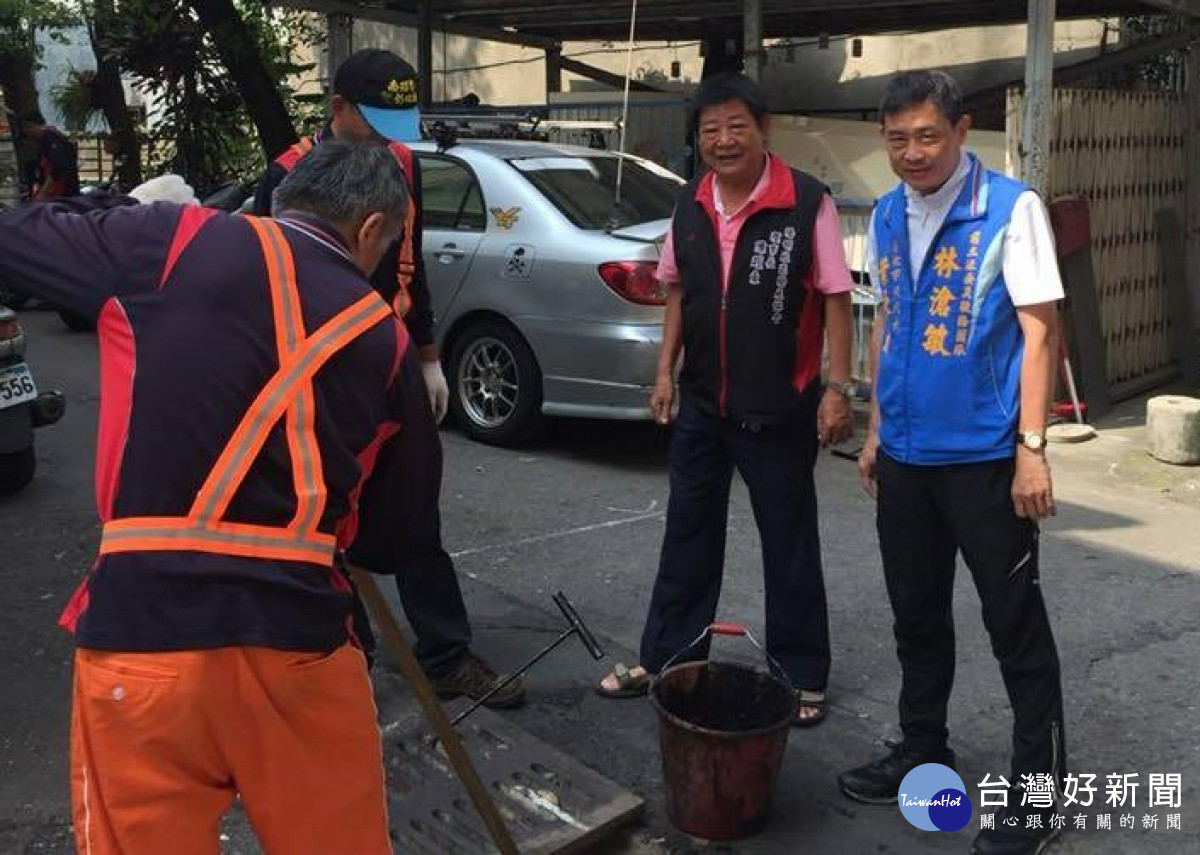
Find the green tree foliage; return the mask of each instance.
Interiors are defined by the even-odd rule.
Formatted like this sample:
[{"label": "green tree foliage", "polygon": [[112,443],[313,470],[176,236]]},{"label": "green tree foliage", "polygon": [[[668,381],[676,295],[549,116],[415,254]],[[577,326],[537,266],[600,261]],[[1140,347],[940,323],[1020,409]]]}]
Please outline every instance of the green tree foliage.
[{"label": "green tree foliage", "polygon": [[65,0],[0,0],[0,86],[4,91],[9,109],[18,114],[37,107],[37,95],[33,80],[41,52],[34,37],[36,31],[41,30],[55,37],[64,29],[77,23],[79,19],[75,5]]},{"label": "green tree foliage", "polygon": [[[148,175],[170,170],[181,174],[202,194],[230,179],[248,179],[263,168],[264,157],[248,107],[219,55],[210,33],[200,24],[191,5],[183,0],[122,0],[116,22],[105,37],[104,49],[116,58],[123,72],[131,76],[152,106],[147,119],[151,129],[146,154]],[[237,3],[242,26],[250,33],[292,116],[302,116],[320,107],[303,103],[288,81],[312,70],[310,65],[299,65],[294,58],[301,46],[314,43],[320,34],[303,13],[274,11],[250,0]]]}]

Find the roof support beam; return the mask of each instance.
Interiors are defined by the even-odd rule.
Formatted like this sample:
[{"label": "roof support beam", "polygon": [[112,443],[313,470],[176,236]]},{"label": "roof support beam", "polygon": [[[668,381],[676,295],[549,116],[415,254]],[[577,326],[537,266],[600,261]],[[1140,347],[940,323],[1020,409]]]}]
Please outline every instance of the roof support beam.
[{"label": "roof support beam", "polygon": [[[595,80],[618,89],[623,89],[625,84],[625,77],[583,62],[560,55],[558,62],[561,69]],[[653,86],[637,80],[630,80],[630,91],[650,91],[654,92],[663,91]]]},{"label": "roof support beam", "polygon": [[[1057,83],[1064,84],[1087,79],[1106,72],[1143,62],[1186,47],[1190,44],[1200,41],[1200,37],[1194,29],[1158,37],[1132,46],[1109,51],[1093,58],[1069,65],[1060,66],[1055,69],[1054,78]],[[1023,81],[1017,79],[974,91],[964,98],[964,107],[970,113],[989,107],[999,101],[1010,87],[1018,85]]]},{"label": "roof support beam", "polygon": [[1200,19],[1200,0],[1141,0],[1144,4],[1166,12],[1176,13],[1191,18]]},{"label": "roof support beam", "polygon": [[[276,5],[296,9],[348,15],[355,18],[390,24],[395,26],[419,29],[421,24],[421,15],[388,9],[384,9],[340,0],[273,0]],[[444,17],[435,16],[432,21],[433,29],[456,35],[548,50],[561,44],[557,39],[505,29],[464,24]]]}]

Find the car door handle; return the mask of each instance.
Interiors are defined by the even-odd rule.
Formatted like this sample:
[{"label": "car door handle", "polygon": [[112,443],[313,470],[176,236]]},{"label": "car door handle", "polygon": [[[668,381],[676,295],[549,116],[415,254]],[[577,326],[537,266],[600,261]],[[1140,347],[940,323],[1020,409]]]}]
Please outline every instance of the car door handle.
[{"label": "car door handle", "polygon": [[435,254],[442,263],[450,263],[456,258],[464,257],[466,254],[465,250],[460,249],[454,244],[447,244],[435,251]]}]

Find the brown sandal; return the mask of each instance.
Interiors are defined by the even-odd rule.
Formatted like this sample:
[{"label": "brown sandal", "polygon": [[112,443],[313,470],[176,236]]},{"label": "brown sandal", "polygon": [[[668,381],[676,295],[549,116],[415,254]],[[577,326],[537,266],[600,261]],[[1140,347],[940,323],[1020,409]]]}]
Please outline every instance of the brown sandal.
[{"label": "brown sandal", "polygon": [[[796,689],[794,693],[796,702],[796,707],[791,725],[797,727],[813,727],[818,725],[827,717],[829,709],[827,696],[825,690]],[[807,711],[808,715],[801,715],[801,711]]]},{"label": "brown sandal", "polygon": [[615,679],[618,687],[610,689],[603,685],[603,680],[594,687],[596,693],[602,697],[614,699],[640,697],[647,694],[652,677],[646,669],[639,665],[635,665],[632,670],[621,663],[617,663],[609,675]]}]

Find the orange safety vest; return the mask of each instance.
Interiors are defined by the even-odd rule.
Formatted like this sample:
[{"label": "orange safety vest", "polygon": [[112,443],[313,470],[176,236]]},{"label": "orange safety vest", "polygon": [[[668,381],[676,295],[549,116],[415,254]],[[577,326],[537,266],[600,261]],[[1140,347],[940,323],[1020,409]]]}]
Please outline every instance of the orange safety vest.
[{"label": "orange safety vest", "polygon": [[[412,306],[410,288],[415,272],[415,264],[413,235],[416,218],[416,203],[412,196],[415,192],[413,180],[413,155],[411,149],[401,143],[391,142],[387,146],[400,165],[407,183],[410,194],[405,221],[404,235],[398,248],[396,278],[398,289],[391,305],[397,317],[404,317]],[[288,172],[306,155],[313,149],[316,143],[312,137],[304,137],[274,160]]]},{"label": "orange safety vest", "polygon": [[401,143],[390,143],[388,147],[401,166],[410,192],[405,221],[404,236],[400,243],[397,256],[397,277],[398,289],[393,301],[393,308],[397,316],[403,318],[409,310],[412,303],[410,287],[415,271],[414,244],[413,236],[416,218],[416,202],[413,196],[415,192],[412,178],[413,158],[411,149]]},{"label": "orange safety vest", "polygon": [[[315,428],[314,374],[334,355],[379,322],[391,316],[391,308],[373,291],[327,321],[311,335],[305,334],[292,254],[277,224],[267,219],[246,217],[261,244],[267,268],[272,303],[279,368],[262,389],[238,425],[197,494],[187,516],[128,517],[111,520],[104,525],[99,554],[145,551],[193,551],[333,565],[337,537],[317,530],[325,509],[327,494]],[[285,429],[297,502],[294,516],[286,526],[246,524],[222,519],[274,426],[286,418]]]}]

